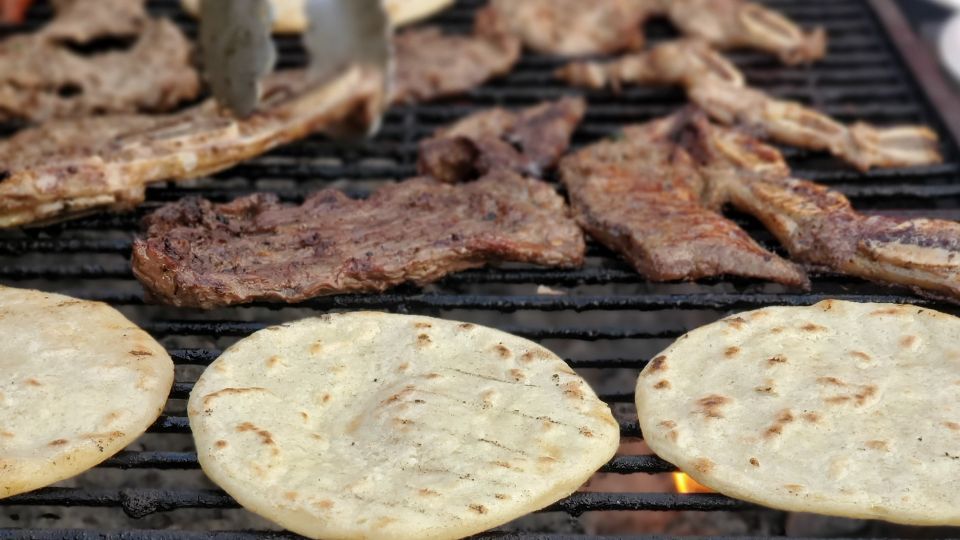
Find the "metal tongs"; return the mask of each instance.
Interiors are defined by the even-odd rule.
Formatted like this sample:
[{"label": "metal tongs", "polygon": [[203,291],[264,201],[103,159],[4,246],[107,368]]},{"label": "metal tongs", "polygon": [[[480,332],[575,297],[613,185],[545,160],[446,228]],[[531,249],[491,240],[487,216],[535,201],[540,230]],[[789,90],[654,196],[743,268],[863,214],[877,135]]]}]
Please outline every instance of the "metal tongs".
[{"label": "metal tongs", "polygon": [[[273,71],[276,60],[276,50],[271,34],[273,15],[270,0],[202,0],[200,8],[200,42],[205,73],[212,92],[217,101],[234,115],[243,119],[255,112],[261,98],[261,80]],[[392,69],[391,25],[381,0],[305,0],[304,7],[309,24],[302,41],[309,54],[308,77],[311,85],[322,85],[354,65],[377,70],[382,76],[384,93],[376,111],[378,120],[387,106]],[[376,129],[378,122],[370,128]]]}]

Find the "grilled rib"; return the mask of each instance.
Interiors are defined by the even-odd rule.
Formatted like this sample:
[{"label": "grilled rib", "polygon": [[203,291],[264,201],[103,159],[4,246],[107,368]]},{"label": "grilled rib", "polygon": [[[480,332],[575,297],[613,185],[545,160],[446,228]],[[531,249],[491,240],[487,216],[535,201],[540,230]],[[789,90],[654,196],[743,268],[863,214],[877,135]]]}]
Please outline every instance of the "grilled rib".
[{"label": "grilled rib", "polygon": [[403,32],[394,39],[396,70],[394,81],[393,99],[394,103],[412,103],[464,93],[490,79],[508,73],[520,58],[520,43],[516,38],[492,28],[480,28],[472,35],[446,35],[439,28],[428,27]]},{"label": "grilled rib", "polygon": [[[54,2],[57,15],[48,25],[34,33],[15,35],[0,42],[0,120],[18,118],[34,121],[96,114],[168,111],[183,102],[197,96],[200,86],[198,74],[191,64],[191,44],[170,20],[148,18],[141,1],[131,0],[105,2],[88,0]],[[98,39],[134,40],[127,49],[89,54],[72,49],[72,45],[82,45]]]},{"label": "grilled rib", "polygon": [[690,99],[705,110],[716,121],[729,125],[740,125],[778,142],[811,149],[827,151],[864,171],[874,167],[900,167],[935,164],[943,161],[938,149],[938,139],[935,133],[925,126],[898,126],[886,128],[858,122],[848,126],[840,123],[814,110],[795,102],[775,99],[758,90],[738,86],[713,78],[700,80],[687,90]]},{"label": "grilled rib", "polygon": [[702,40],[686,38],[662,43],[646,51],[624,55],[615,60],[607,62],[588,61],[571,63],[557,70],[554,75],[570,84],[597,89],[608,87],[618,90],[623,86],[633,84],[678,85],[689,87],[704,78],[715,77],[735,86],[744,86],[744,76],[732,63]]},{"label": "grilled rib", "polygon": [[223,205],[191,197],[163,207],[145,219],[146,234],[134,243],[133,268],[136,276],[157,300],[175,305],[206,308],[265,300],[295,302],[326,294],[381,291],[404,282],[427,284],[457,270],[480,267],[490,262],[513,261],[571,268],[582,264],[585,248],[582,233],[567,213],[563,200],[548,184],[501,169],[472,183],[453,186],[422,177],[384,186],[365,200],[348,199],[341,191],[329,189],[313,194],[300,206],[279,204],[272,195],[251,195]]},{"label": "grilled rib", "polygon": [[565,98],[516,111],[512,111],[497,107],[472,114],[447,127],[439,129],[431,138],[421,141],[419,148],[418,172],[442,181],[454,183],[478,177],[497,168],[504,168],[541,178],[546,170],[552,168],[568,148],[572,134],[583,117],[587,103],[581,98]]},{"label": "grilled rib", "polygon": [[729,125],[741,125],[774,141],[819,151],[827,151],[863,171],[876,167],[900,167],[941,163],[937,135],[925,126],[876,127],[862,122],[846,125],[799,103],[776,99],[761,91],[745,86],[742,74],[728,61],[700,40],[685,39],[661,44],[646,52],[630,55],[608,63],[588,62],[572,63],[558,70],[556,75],[572,84],[596,88],[612,86],[616,89],[627,83],[683,85],[691,101],[703,108],[714,120]]},{"label": "grilled rib", "polygon": [[[222,115],[212,100],[177,114],[158,116],[131,115],[55,121],[36,128],[27,129],[0,143],[0,228],[71,217],[97,210],[128,210],[143,201],[145,185],[157,181],[195,178],[221,170],[280,145],[350,118],[354,114],[367,115],[366,105],[378,95],[376,76],[360,69],[353,69],[322,88],[309,87],[301,71],[276,72],[265,83],[265,92],[260,111],[243,120],[235,120]],[[358,121],[367,122],[366,115]]]},{"label": "grilled rib", "polygon": [[662,9],[681,33],[701,39],[718,48],[729,48],[748,47],[776,54],[783,63],[790,65],[808,63],[822,58],[826,52],[826,35],[824,29],[819,27],[809,32],[804,32],[788,19],[776,12],[755,3],[742,0],[661,0]]},{"label": "grilled rib", "polygon": [[789,172],[773,164],[770,157],[775,150],[744,134],[709,124],[702,118],[697,124],[699,139],[695,152],[702,172],[712,186],[712,205],[728,202],[759,219],[798,262],[824,266],[843,273],[882,283],[902,285],[960,301],[960,224],[949,221],[926,219],[902,219],[879,216],[866,216],[856,212],[841,193],[811,182],[789,177]]},{"label": "grilled rib", "polygon": [[489,5],[478,12],[477,19],[487,26],[511,33],[519,37],[528,48],[538,52],[566,56],[607,53],[643,48],[644,40],[641,27],[656,1],[651,0],[492,0]]},{"label": "grilled rib", "polygon": [[674,143],[672,132],[682,120],[682,115],[624,129],[620,140],[608,140],[593,144],[563,159],[560,165],[561,180],[567,188],[576,220],[591,236],[623,256],[642,274],[652,281],[690,280],[719,275],[737,275],[771,280],[793,286],[804,286],[808,284],[805,274],[790,263],[763,249],[735,224],[701,204],[701,197],[706,195],[703,179],[689,154]]}]

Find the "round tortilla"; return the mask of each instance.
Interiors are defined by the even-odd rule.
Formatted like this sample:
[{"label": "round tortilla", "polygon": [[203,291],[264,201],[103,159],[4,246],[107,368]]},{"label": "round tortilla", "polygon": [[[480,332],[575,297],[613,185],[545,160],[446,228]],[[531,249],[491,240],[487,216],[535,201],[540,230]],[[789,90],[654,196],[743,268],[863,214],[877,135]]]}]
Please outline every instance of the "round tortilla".
[{"label": "round tortilla", "polygon": [[[447,8],[452,5],[454,0],[384,0],[384,6],[392,23],[396,28],[428,17]],[[274,11],[273,32],[283,34],[294,34],[304,32],[309,24],[305,12],[305,0],[271,0]],[[200,0],[181,0],[183,8],[194,17],[198,16]]]},{"label": "round tortilla", "polygon": [[4,374],[0,386],[0,499],[36,489],[79,474],[107,459],[136,439],[154,422],[162,411],[173,382],[174,365],[162,346],[107,304],[80,300],[60,295],[0,286],[0,373]]},{"label": "round tortilla", "polygon": [[858,303],[828,300],[809,307],[772,307],[732,316],[690,332],[652,360],[639,376],[636,394],[638,417],[647,443],[661,457],[674,464],[702,484],[727,495],[779,509],[924,525],[960,525],[960,493],[953,482],[960,477],[960,318],[908,305]]},{"label": "round tortilla", "polygon": [[248,509],[304,536],[329,539],[454,539],[482,531],[546,506],[574,491],[615,454],[620,431],[608,408],[560,358],[535,343],[487,327],[423,317],[360,312],[325,316],[262,330],[228,348],[202,375],[191,394],[188,411],[200,462],[206,474]]}]

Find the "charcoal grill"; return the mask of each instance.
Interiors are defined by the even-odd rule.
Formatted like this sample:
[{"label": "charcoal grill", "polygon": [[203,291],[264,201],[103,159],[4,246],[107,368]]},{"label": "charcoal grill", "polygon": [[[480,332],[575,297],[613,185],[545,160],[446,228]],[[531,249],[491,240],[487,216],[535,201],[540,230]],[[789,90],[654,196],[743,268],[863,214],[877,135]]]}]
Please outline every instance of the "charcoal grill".
[{"label": "charcoal grill", "polygon": [[[98,215],[40,229],[0,232],[0,282],[106,301],[118,307],[165,344],[177,364],[177,377],[166,412],[141,441],[84,476],[104,479],[76,484],[84,487],[52,487],[0,501],[0,537],[145,539],[234,537],[243,538],[280,538],[287,534],[273,531],[209,532],[176,517],[187,509],[192,519],[220,518],[238,506],[226,493],[203,485],[183,404],[199,372],[233,341],[269,324],[333,310],[372,309],[425,314],[488,324],[539,341],[564,355],[616,410],[624,440],[641,438],[632,405],[635,376],[649,358],[685,331],[736,310],[772,305],[807,305],[828,297],[863,301],[912,302],[957,314],[958,306],[918,298],[903,291],[828,273],[816,275],[809,294],[749,279],[706,280],[695,284],[657,284],[646,282],[608,250],[594,243],[588,245],[588,264],[580,270],[562,271],[514,265],[459,273],[425,289],[403,287],[381,294],[323,297],[294,306],[260,304],[205,313],[147,305],[128,265],[132,237],[142,216],[159,205],[192,194],[223,201],[257,190],[271,190],[294,202],[313,190],[334,185],[361,196],[382,182],[414,175],[417,141],[441,125],[471,111],[494,105],[523,106],[574,92],[550,77],[559,61],[527,53],[513,73],[454,100],[391,109],[377,138],[347,149],[321,137],[308,138],[204,180],[149,188],[147,203],[130,215]],[[830,34],[830,54],[811,68],[786,68],[764,53],[737,52],[730,55],[751,83],[778,96],[804,101],[845,121],[860,119],[881,124],[926,122],[941,134],[946,161],[942,165],[859,174],[823,154],[784,148],[797,176],[823,182],[847,194],[859,209],[880,214],[921,215],[960,220],[959,109],[936,72],[938,66],[911,41],[902,18],[890,0],[766,0],[804,26],[824,25]],[[590,109],[574,140],[578,146],[615,132],[620,126],[675,111],[684,101],[681,90],[630,87],[617,96],[602,92],[589,92]],[[682,511],[739,512],[757,507],[716,494],[579,492],[546,509],[575,516],[592,511]],[[55,514],[76,506],[89,513],[98,507],[130,519],[124,529],[65,529],[51,518],[49,528],[18,528],[17,514],[39,506]],[[615,457],[603,470],[624,475],[665,474],[675,469],[651,454]],[[451,31],[468,30],[481,0],[463,0],[435,20]],[[197,28],[173,0],[153,2],[154,12],[172,17],[193,36]],[[282,66],[302,65],[305,54],[294,39],[283,38],[280,44]],[[777,249],[772,238],[751,217],[732,216],[765,246]],[[586,537],[561,534],[492,532],[486,538],[567,539]],[[43,3],[32,11],[27,29],[41,24],[50,14]],[[648,26],[651,39],[671,37],[669,26],[657,23]],[[218,531],[243,529],[226,517]],[[172,516],[165,525],[156,516]]]}]

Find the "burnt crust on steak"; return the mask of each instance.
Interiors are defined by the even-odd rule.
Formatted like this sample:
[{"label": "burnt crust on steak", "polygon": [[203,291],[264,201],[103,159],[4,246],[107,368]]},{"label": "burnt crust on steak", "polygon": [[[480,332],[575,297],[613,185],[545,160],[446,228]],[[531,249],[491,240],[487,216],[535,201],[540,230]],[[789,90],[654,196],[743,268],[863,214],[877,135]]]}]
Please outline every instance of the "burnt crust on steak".
[{"label": "burnt crust on steak", "polygon": [[441,181],[452,183],[470,180],[501,167],[523,174],[539,177],[554,166],[570,145],[571,136],[586,112],[586,102],[581,98],[569,97],[516,111],[498,107],[481,111],[467,116],[449,126],[440,129],[430,138],[421,141],[419,148],[418,172]]},{"label": "burnt crust on steak", "polygon": [[254,194],[223,205],[192,197],[164,206],[144,219],[145,233],[133,243],[133,268],[135,274],[154,299],[178,306],[208,308],[259,301],[297,302],[321,295],[381,291],[402,283],[428,284],[454,271],[483,266],[491,262],[510,261],[571,268],[582,265],[585,247],[582,233],[568,214],[563,200],[549,184],[501,169],[469,184],[449,185],[423,176],[384,186],[364,200],[351,199],[335,188],[311,194],[302,205],[280,204],[272,194]]},{"label": "burnt crust on steak", "polygon": [[[74,0],[55,2],[56,16],[48,25],[31,34],[14,35],[0,42],[0,120],[24,119],[36,122],[52,119],[111,113],[160,112],[167,111],[197,96],[200,89],[200,78],[191,63],[192,46],[180,30],[169,20],[148,18],[141,2],[134,0]],[[77,48],[100,41],[120,43],[120,51],[104,46],[89,52]]]},{"label": "burnt crust on steak", "polygon": [[303,71],[282,71],[271,74],[264,82],[264,97],[259,110],[249,117],[239,120],[223,115],[212,99],[179,113],[166,115],[123,115],[59,120],[23,130],[8,139],[0,141],[0,228],[68,218],[98,210],[126,211],[143,201],[146,185],[154,182],[195,178],[221,170],[303,136],[353,120],[365,126],[372,120],[371,105],[382,91],[375,74],[355,68],[323,87],[310,87]]},{"label": "burnt crust on steak", "polygon": [[492,30],[488,31],[479,30],[469,35],[444,34],[438,27],[426,27],[402,32],[394,38],[395,64],[395,73],[392,99],[393,103],[413,103],[462,94],[492,78],[508,73],[520,58],[520,42],[512,36]]}]

